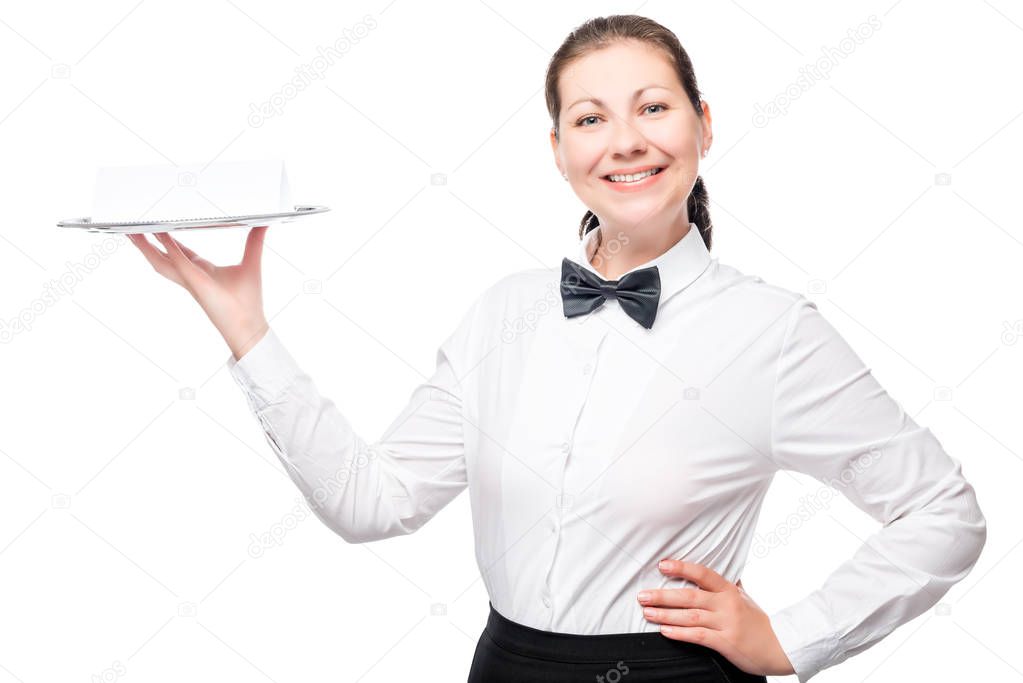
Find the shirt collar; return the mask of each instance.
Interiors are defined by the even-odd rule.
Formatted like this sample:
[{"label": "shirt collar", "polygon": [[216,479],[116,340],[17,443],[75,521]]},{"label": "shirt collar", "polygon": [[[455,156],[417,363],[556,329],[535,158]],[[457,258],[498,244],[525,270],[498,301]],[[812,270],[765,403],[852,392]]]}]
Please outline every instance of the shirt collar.
[{"label": "shirt collar", "polygon": [[[639,269],[657,265],[661,283],[661,292],[660,299],[662,303],[668,298],[693,282],[705,271],[711,259],[697,225],[691,222],[689,230],[685,236],[660,255],[627,271],[632,272]],[[596,247],[595,236],[601,228],[597,227],[586,233],[573,254],[569,256],[570,260],[582,266],[599,277],[603,277],[590,262],[590,256]],[[618,279],[624,277],[624,272]]]}]

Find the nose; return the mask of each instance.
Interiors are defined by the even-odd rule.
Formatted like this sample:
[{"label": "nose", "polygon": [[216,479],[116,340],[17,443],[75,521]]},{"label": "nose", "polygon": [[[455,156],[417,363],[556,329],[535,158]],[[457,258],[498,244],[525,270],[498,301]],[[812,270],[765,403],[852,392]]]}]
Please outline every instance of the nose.
[{"label": "nose", "polygon": [[646,139],[639,130],[629,122],[619,117],[615,117],[611,124],[612,128],[612,136],[609,145],[610,150],[613,155],[629,157],[634,153],[646,151]]}]

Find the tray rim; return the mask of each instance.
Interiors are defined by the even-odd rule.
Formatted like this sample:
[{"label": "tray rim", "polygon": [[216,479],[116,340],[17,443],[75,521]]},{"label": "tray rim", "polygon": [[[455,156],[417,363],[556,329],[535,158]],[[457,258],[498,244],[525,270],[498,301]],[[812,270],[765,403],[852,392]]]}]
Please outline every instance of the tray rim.
[{"label": "tray rim", "polygon": [[106,228],[129,227],[160,226],[178,227],[190,224],[196,224],[200,225],[214,223],[298,217],[331,211],[329,207],[322,205],[295,205],[295,211],[258,214],[249,214],[175,219],[151,221],[130,221],[92,222],[91,217],[81,217],[62,220],[57,222],[57,227],[76,228]]}]

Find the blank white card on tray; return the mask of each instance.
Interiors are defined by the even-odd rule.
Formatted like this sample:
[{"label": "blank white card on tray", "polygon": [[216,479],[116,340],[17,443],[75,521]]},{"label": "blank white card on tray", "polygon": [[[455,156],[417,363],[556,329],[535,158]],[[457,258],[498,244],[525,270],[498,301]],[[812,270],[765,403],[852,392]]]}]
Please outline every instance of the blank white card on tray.
[{"label": "blank white card on tray", "polygon": [[294,210],[283,161],[229,161],[206,164],[125,166],[105,167],[98,170],[94,196],[92,222],[118,222],[172,220],[289,212]]}]

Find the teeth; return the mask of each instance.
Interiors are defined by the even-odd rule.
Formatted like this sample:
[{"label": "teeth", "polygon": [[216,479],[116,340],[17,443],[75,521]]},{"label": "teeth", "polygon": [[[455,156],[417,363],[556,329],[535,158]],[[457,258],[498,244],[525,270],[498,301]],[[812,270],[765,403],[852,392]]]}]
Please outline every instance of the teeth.
[{"label": "teeth", "polygon": [[663,170],[659,168],[655,168],[645,172],[636,174],[618,175],[612,175],[606,177],[613,182],[634,182],[655,174]]}]

